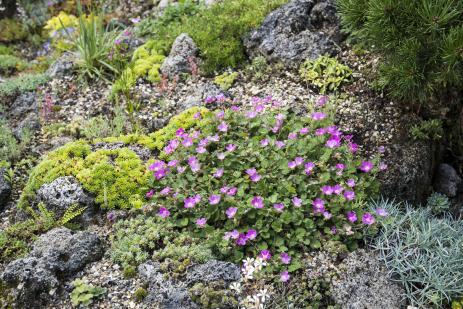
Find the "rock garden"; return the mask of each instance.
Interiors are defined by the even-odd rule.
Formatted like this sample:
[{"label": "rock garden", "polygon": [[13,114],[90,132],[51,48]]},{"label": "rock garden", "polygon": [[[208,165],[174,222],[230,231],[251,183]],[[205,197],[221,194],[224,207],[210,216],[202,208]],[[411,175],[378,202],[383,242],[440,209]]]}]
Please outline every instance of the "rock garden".
[{"label": "rock garden", "polygon": [[165,0],[0,0],[0,308],[243,308],[250,309],[291,308],[368,309],[463,308],[463,2],[450,0]]}]

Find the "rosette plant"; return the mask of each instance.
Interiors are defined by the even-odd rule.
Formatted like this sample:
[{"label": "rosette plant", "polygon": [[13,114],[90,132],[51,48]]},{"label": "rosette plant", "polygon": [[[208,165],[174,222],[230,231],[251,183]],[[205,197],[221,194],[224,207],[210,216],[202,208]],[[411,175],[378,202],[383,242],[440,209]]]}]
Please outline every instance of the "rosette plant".
[{"label": "rosette plant", "polygon": [[358,154],[358,148],[350,135],[346,135],[333,125],[327,105],[318,104],[308,116],[300,116],[275,106],[274,100],[268,99],[254,99],[252,107],[248,110],[235,106],[225,110],[218,110],[201,130],[193,128],[186,132],[182,127],[164,149],[168,159],[155,161],[150,167],[153,176],[150,190],[147,195],[163,220],[172,220],[181,228],[209,240],[213,239],[217,251],[233,261],[240,261],[242,257],[264,252],[277,256],[283,253],[295,257],[308,248],[319,248],[324,240],[338,240],[352,246],[363,236],[362,227],[375,223],[375,215],[368,212],[367,200],[377,192],[378,186],[373,176],[380,170],[379,157],[369,160],[362,160]]}]

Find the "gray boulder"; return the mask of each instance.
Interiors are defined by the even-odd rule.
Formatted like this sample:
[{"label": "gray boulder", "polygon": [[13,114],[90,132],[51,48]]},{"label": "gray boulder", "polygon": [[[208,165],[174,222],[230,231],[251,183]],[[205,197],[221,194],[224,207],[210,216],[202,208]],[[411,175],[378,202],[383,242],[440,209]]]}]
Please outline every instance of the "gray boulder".
[{"label": "gray boulder", "polygon": [[186,33],[182,33],[177,37],[172,46],[171,51],[169,55],[164,61],[160,69],[162,73],[166,75],[170,78],[174,78],[182,73],[192,73],[192,61],[197,62],[197,57],[198,49],[192,38]]},{"label": "gray boulder", "polygon": [[307,59],[314,59],[324,54],[335,55],[340,51],[338,44],[342,41],[343,37],[340,32],[339,21],[336,12],[334,1],[330,0],[292,0],[287,4],[270,13],[265,19],[260,27],[250,33],[249,37],[246,38],[244,43],[250,56],[254,57],[262,55],[269,61],[273,62],[280,61],[289,65],[296,64]]},{"label": "gray boulder", "polygon": [[187,290],[196,283],[201,282],[207,284],[219,281],[227,284],[240,280],[240,270],[237,265],[227,262],[212,260],[204,264],[195,265],[188,269],[185,280],[181,281],[168,279],[161,271],[158,263],[148,262],[143,264],[138,267],[138,271],[142,278],[149,284],[148,295],[145,302],[151,306],[160,306],[165,309],[181,309],[200,308],[197,304],[192,301]]},{"label": "gray boulder", "polygon": [[433,185],[435,191],[446,195],[451,198],[456,197],[458,193],[460,184],[462,183],[462,180],[456,171],[453,167],[447,164],[443,163],[438,166],[435,175]]},{"label": "gray boulder", "polygon": [[32,113],[27,114],[13,130],[13,133],[16,138],[16,139],[21,140],[24,138],[24,134],[26,134],[26,129],[32,137],[33,136],[35,132],[39,131],[41,128],[40,120],[38,114],[34,112],[30,112]]},{"label": "gray boulder", "polygon": [[161,272],[159,264],[151,262],[143,263],[137,268],[140,275],[149,285],[148,291],[149,293],[144,302],[148,304],[151,307],[159,306],[164,309],[194,309],[199,308],[190,298],[186,284],[182,282],[175,282],[172,280],[165,278],[163,273]]},{"label": "gray boulder", "polygon": [[362,250],[357,250],[347,256],[343,263],[345,266],[345,271],[335,280],[331,283],[331,293],[336,303],[347,309],[356,309],[360,308],[371,309],[381,308],[398,309],[402,307],[405,303],[402,296],[404,293],[403,289],[388,279],[387,273],[373,253]]},{"label": "gray boulder", "polygon": [[103,255],[103,243],[96,234],[88,232],[80,232],[74,233],[70,230],[65,228],[56,228],[43,235],[34,243],[32,251],[25,257],[14,261],[7,265],[0,278],[8,287],[12,288],[12,294],[18,307],[21,308],[40,308],[49,299],[51,290],[58,288],[61,281],[73,275],[84,268],[87,264],[101,259]]},{"label": "gray boulder", "polygon": [[0,168],[0,209],[1,209],[8,203],[11,192],[11,185],[9,181],[7,181],[6,176],[6,168]]},{"label": "gray boulder", "polygon": [[83,223],[91,222],[94,216],[95,208],[94,198],[84,190],[78,181],[73,176],[64,176],[56,179],[51,183],[42,185],[37,192],[37,202],[43,202],[49,210],[53,211],[57,217],[61,217],[68,208],[76,204],[85,207],[87,207],[84,213],[79,217]]},{"label": "gray boulder", "polygon": [[240,280],[240,270],[238,266],[232,263],[214,260],[211,260],[204,264],[196,265],[189,269],[187,273],[186,280],[188,285],[190,285],[198,282],[202,282],[207,283],[220,280],[229,283]]},{"label": "gray boulder", "polygon": [[57,59],[49,68],[46,73],[52,78],[59,78],[70,74],[74,68],[75,66],[75,58],[72,53],[68,52],[66,52]]},{"label": "gray boulder", "polygon": [[38,95],[34,92],[27,92],[18,96],[14,101],[11,107],[10,108],[10,112],[9,112],[11,117],[20,117],[31,112],[33,112],[38,113],[37,96]]}]

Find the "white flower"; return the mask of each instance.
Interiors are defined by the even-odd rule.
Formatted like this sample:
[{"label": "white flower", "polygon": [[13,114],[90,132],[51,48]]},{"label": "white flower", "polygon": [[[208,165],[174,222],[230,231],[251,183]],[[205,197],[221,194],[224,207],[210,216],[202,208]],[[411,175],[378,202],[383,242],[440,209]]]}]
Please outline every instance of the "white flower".
[{"label": "white flower", "polygon": [[238,282],[234,282],[230,284],[230,289],[236,291],[237,293],[241,293],[242,288],[240,283]]},{"label": "white flower", "polygon": [[264,289],[260,290],[258,294],[256,295],[261,298],[262,303],[265,303],[267,299],[270,299],[270,295],[267,290],[268,289]]}]

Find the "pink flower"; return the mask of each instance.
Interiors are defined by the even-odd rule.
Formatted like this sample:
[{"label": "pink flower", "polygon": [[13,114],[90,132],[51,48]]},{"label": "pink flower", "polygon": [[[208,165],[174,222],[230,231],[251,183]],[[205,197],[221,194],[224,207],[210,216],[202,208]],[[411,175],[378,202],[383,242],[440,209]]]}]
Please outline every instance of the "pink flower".
[{"label": "pink flower", "polygon": [[221,196],[219,195],[211,195],[209,198],[209,203],[212,205],[217,205],[220,201],[221,200]]},{"label": "pink flower", "polygon": [[226,232],[224,235],[224,239],[227,240],[231,238],[232,239],[236,239],[238,238],[240,234],[237,230],[232,230],[234,231]]},{"label": "pink flower", "polygon": [[230,152],[232,152],[236,149],[236,145],[232,144],[228,144],[226,147],[226,150]]},{"label": "pink flower", "polygon": [[297,165],[295,161],[291,161],[289,162],[288,163],[288,168],[292,169],[296,168]]},{"label": "pink flower", "polygon": [[336,195],[338,195],[342,193],[344,189],[340,184],[338,184],[332,187],[333,191]]},{"label": "pink flower", "polygon": [[195,139],[199,138],[199,137],[201,133],[199,130],[196,130],[192,132],[191,135],[192,138]]},{"label": "pink flower", "polygon": [[304,127],[299,130],[299,134],[304,135],[309,133],[309,128],[305,127]]},{"label": "pink flower", "polygon": [[386,149],[384,146],[379,146],[378,148],[378,152],[381,153],[385,153]]},{"label": "pink flower", "polygon": [[259,255],[262,260],[266,261],[271,259],[271,254],[269,250],[262,250]]},{"label": "pink flower", "polygon": [[324,212],[325,209],[324,206],[325,201],[319,198],[316,198],[312,203],[313,209],[315,213],[320,213]]},{"label": "pink flower", "polygon": [[261,178],[262,177],[258,174],[256,169],[254,168],[250,168],[252,169],[247,169],[246,172],[250,178],[252,182],[258,182]]},{"label": "pink flower", "polygon": [[377,215],[382,217],[386,217],[388,216],[388,212],[385,209],[381,208],[377,208],[375,211]]},{"label": "pink flower", "polygon": [[292,140],[297,139],[297,133],[291,133],[288,135],[288,139]]},{"label": "pink flower", "polygon": [[375,219],[373,215],[369,213],[365,213],[362,217],[362,222],[367,225],[373,225],[371,224],[375,223]]},{"label": "pink flower", "polygon": [[158,180],[159,180],[165,177],[167,173],[167,170],[166,169],[163,169],[159,170],[154,173],[154,177]]},{"label": "pink flower", "polygon": [[205,227],[207,220],[206,218],[200,218],[196,220],[196,225],[201,228]]},{"label": "pink flower", "polygon": [[261,178],[262,177],[258,174],[253,174],[255,175],[250,176],[250,180],[253,182],[258,182]]},{"label": "pink flower", "polygon": [[187,148],[192,146],[193,144],[193,139],[189,137],[187,137],[183,139],[182,144],[183,146]]},{"label": "pink flower", "polygon": [[174,167],[180,162],[177,160],[173,160],[169,161],[167,165],[169,166],[167,167]]},{"label": "pink flower", "polygon": [[204,138],[206,139],[202,139],[198,144],[199,147],[206,147],[209,143],[209,138]]},{"label": "pink flower", "polygon": [[336,148],[341,146],[341,141],[339,137],[333,136],[329,139],[328,139],[325,145],[326,147],[331,149]]},{"label": "pink flower", "polygon": [[294,161],[296,164],[298,166],[302,165],[304,163],[304,159],[301,157],[296,157],[294,160]]},{"label": "pink flower", "polygon": [[354,143],[351,143],[350,142],[349,147],[350,152],[355,153],[357,152],[359,147],[358,148],[358,144]]},{"label": "pink flower", "polygon": [[373,163],[370,161],[363,161],[359,167],[360,170],[366,173],[372,170],[373,168]]},{"label": "pink flower", "polygon": [[285,145],[285,142],[283,141],[276,141],[275,144],[278,149],[282,149]]},{"label": "pink flower", "polygon": [[189,197],[185,199],[184,200],[184,208],[190,209],[188,208],[194,208],[197,203],[198,202],[196,202],[194,197]]},{"label": "pink flower", "polygon": [[161,194],[159,195],[166,196],[170,193],[172,189],[170,187],[166,187],[159,192]]},{"label": "pink flower", "polygon": [[257,112],[253,111],[250,111],[246,113],[246,117],[249,119],[252,119],[256,117],[257,116]]},{"label": "pink flower", "polygon": [[232,107],[231,105],[231,110],[235,112],[236,112],[240,111],[240,107],[235,105],[233,105]]},{"label": "pink flower", "polygon": [[167,208],[161,207],[159,210],[158,215],[162,218],[166,218],[170,216],[170,212]]},{"label": "pink flower", "polygon": [[176,136],[179,137],[180,137],[185,133],[185,129],[183,128],[179,128],[176,132]]},{"label": "pink flower", "polygon": [[348,186],[352,188],[353,187],[355,187],[355,180],[353,179],[348,179],[346,183],[347,183]]},{"label": "pink flower", "polygon": [[285,252],[284,252],[280,254],[280,258],[282,263],[288,265],[286,264],[290,264],[291,260],[292,259],[290,255]]},{"label": "pink flower", "polygon": [[221,122],[219,126],[216,128],[221,132],[227,132],[228,130],[228,126],[225,122]]},{"label": "pink flower", "polygon": [[226,211],[227,218],[230,219],[234,217],[236,215],[238,208],[234,207],[229,207]]},{"label": "pink flower", "polygon": [[387,170],[388,167],[387,164],[386,164],[383,162],[381,162],[379,167],[380,171],[384,171]]},{"label": "pink flower", "polygon": [[322,112],[316,112],[312,113],[312,119],[317,121],[322,120],[326,118],[326,114]]},{"label": "pink flower", "polygon": [[322,190],[323,194],[328,195],[332,195],[333,191],[334,191],[332,187],[327,185],[321,187],[321,192]]},{"label": "pink flower", "polygon": [[232,196],[233,196],[237,193],[237,189],[236,187],[232,187],[228,190],[227,195]]},{"label": "pink flower", "polygon": [[216,113],[216,117],[219,119],[222,119],[224,117],[225,113],[225,112],[221,110]]},{"label": "pink flower", "polygon": [[[198,112],[194,114],[193,118],[196,120],[201,119],[201,114],[202,113]],[[206,97],[206,103],[210,103],[212,102],[208,102]]]},{"label": "pink flower", "polygon": [[235,242],[237,245],[242,246],[246,245],[247,240],[248,240],[246,236],[246,234],[242,233],[241,232]]},{"label": "pink flower", "polygon": [[330,212],[326,211],[324,211],[323,214],[324,218],[328,220],[332,217],[332,214]]},{"label": "pink flower", "polygon": [[295,207],[301,207],[302,205],[302,199],[300,199],[300,198],[296,196],[297,197],[293,197],[292,200],[292,202]]},{"label": "pink flower", "polygon": [[289,271],[284,271],[280,273],[280,280],[285,283],[289,281],[290,280],[290,276],[288,272]]},{"label": "pink flower", "polygon": [[279,211],[279,212],[283,211],[284,207],[284,204],[280,203],[275,204],[273,205],[275,210]]},{"label": "pink flower", "polygon": [[166,163],[163,161],[155,161],[154,163],[149,166],[149,170],[152,171],[158,171],[164,169],[166,167]]},{"label": "pink flower", "polygon": [[218,159],[222,161],[223,160],[225,159],[225,153],[218,153],[217,156]]},{"label": "pink flower", "polygon": [[193,198],[195,202],[195,203],[199,203],[201,200],[201,196],[198,194],[196,194]]},{"label": "pink flower", "polygon": [[218,168],[220,169],[217,169],[215,173],[214,172],[213,177],[218,178],[222,177],[224,173],[224,169],[222,168]]},{"label": "pink flower", "polygon": [[146,198],[151,198],[154,194],[154,190],[151,190],[146,193]]},{"label": "pink flower", "polygon": [[268,146],[269,142],[269,140],[268,139],[264,139],[260,141],[261,146],[265,147]]},{"label": "pink flower", "polygon": [[346,200],[351,201],[355,199],[355,192],[353,191],[345,191],[344,194],[343,194]]},{"label": "pink flower", "polygon": [[200,147],[202,146],[196,148],[196,152],[200,154],[207,152],[206,148],[204,147]]},{"label": "pink flower", "polygon": [[247,231],[246,235],[247,239],[252,240],[254,240],[257,236],[257,231],[253,229],[251,229]]},{"label": "pink flower", "polygon": [[357,216],[355,212],[351,211],[350,210],[347,214],[347,219],[352,223],[356,222],[357,220]]},{"label": "pink flower", "polygon": [[177,166],[177,171],[180,175],[181,174],[186,170],[186,167],[182,166]]},{"label": "pink flower", "polygon": [[312,172],[315,166],[316,165],[312,162],[308,162],[304,165],[305,169],[305,173],[308,175],[310,175]]},{"label": "pink flower", "polygon": [[228,192],[229,188],[228,186],[225,186],[221,188],[220,191],[222,194],[226,194]]},{"label": "pink flower", "polygon": [[259,209],[263,208],[264,206],[263,198],[259,196],[256,196],[252,199],[251,204],[254,208]]}]

